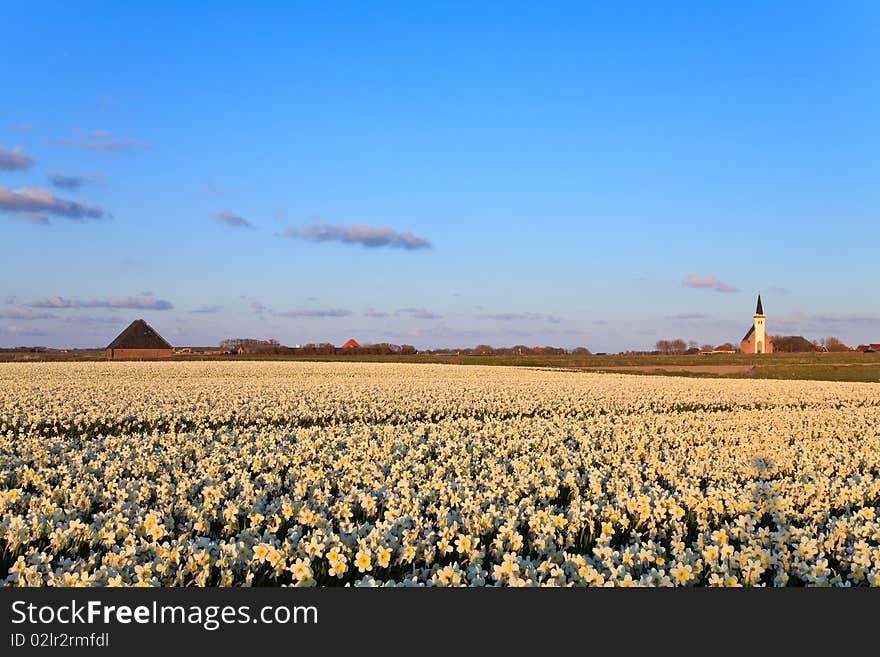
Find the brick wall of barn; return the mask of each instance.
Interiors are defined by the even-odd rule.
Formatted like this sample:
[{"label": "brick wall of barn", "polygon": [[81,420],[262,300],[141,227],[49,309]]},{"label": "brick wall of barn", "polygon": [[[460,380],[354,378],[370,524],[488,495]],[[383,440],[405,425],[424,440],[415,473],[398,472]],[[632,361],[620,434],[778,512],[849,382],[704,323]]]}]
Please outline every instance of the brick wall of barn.
[{"label": "brick wall of barn", "polygon": [[106,349],[106,358],[115,360],[122,359],[152,359],[169,357],[173,355],[173,349]]}]

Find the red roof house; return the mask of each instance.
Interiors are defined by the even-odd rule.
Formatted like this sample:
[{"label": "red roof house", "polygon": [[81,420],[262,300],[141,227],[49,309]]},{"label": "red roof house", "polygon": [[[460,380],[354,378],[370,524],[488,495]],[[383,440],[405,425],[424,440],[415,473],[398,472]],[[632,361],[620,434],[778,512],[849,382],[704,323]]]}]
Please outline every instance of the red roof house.
[{"label": "red roof house", "polygon": [[354,349],[361,348],[361,346],[355,339],[350,339],[342,345],[341,349]]}]

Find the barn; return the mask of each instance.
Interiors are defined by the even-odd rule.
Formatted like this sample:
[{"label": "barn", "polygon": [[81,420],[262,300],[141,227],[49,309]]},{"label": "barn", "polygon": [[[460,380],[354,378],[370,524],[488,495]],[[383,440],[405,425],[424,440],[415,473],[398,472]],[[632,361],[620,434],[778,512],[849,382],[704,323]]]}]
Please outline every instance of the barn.
[{"label": "barn", "polygon": [[142,319],[136,319],[114,340],[106,347],[106,355],[108,359],[147,359],[169,357],[173,355],[173,347]]}]

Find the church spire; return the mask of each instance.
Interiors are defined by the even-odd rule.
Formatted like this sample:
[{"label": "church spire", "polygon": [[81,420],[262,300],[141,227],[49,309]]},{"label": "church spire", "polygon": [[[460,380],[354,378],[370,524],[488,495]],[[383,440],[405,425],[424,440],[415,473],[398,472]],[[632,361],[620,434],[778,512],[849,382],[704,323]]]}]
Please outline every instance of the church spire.
[{"label": "church spire", "polygon": [[759,315],[764,315],[764,311],[763,310],[761,297],[760,293],[759,293],[757,301],[756,313],[754,314]]}]

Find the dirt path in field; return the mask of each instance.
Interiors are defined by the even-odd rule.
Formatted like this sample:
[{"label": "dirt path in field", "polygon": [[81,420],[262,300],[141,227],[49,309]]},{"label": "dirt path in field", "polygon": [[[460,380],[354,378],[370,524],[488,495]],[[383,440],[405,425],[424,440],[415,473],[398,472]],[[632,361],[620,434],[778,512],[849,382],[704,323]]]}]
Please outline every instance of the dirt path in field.
[{"label": "dirt path in field", "polygon": [[625,372],[630,371],[648,373],[679,372],[701,373],[717,375],[734,374],[745,374],[753,372],[755,368],[751,365],[672,365],[640,366],[634,365],[632,366],[618,366],[598,367],[594,369],[597,371],[606,371]]}]

